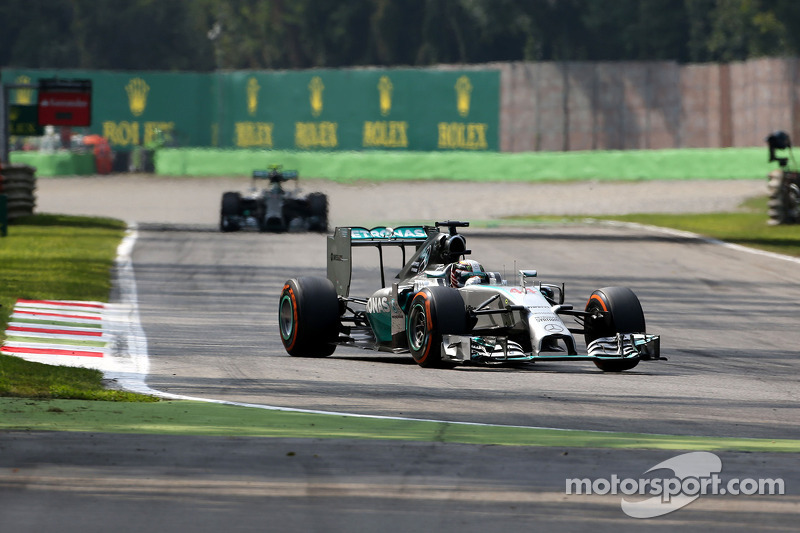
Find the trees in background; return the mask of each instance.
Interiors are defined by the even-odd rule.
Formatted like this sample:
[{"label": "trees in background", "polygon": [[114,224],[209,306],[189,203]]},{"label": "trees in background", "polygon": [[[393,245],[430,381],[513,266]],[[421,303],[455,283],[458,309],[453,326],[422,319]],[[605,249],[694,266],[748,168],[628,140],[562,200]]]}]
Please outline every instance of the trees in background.
[{"label": "trees in background", "polygon": [[791,30],[800,27],[800,2],[793,0],[558,0],[310,0],[4,0],[0,6],[0,66],[134,70],[281,69],[356,66],[421,66],[445,63],[479,63],[495,61],[670,60],[681,62],[726,62],[764,56],[797,55],[800,51],[800,36]]}]

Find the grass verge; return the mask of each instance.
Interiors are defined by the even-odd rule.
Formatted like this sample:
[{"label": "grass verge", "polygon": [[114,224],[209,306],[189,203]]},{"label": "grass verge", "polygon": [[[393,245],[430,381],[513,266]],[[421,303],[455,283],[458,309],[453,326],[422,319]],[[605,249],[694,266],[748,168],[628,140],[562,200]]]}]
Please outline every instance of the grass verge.
[{"label": "grass verge", "polygon": [[[36,215],[17,219],[9,226],[9,236],[0,239],[0,268],[2,275],[0,288],[0,340],[4,340],[9,318],[17,299],[42,299],[108,301],[111,285],[111,271],[116,255],[116,250],[125,231],[125,224],[118,220],[56,215]],[[11,396],[35,398],[71,398],[96,400],[129,401],[154,400],[150,397],[104,388],[102,372],[89,369],[53,366],[28,362],[15,357],[0,355],[0,396]]]},{"label": "grass verge", "polygon": [[687,231],[727,242],[792,256],[800,257],[800,225],[784,225],[772,226],[768,225],[767,206],[767,196],[752,199],[742,204],[742,212],[683,215],[668,215],[644,214],[608,217],[601,217],[622,221],[634,222]]},{"label": "grass verge", "polygon": [[[611,220],[636,223],[675,229],[694,233],[727,242],[791,256],[800,257],[800,225],[788,225],[772,226],[768,225],[767,206],[767,196],[750,199],[743,204],[740,211],[731,213],[677,214],[638,214],[589,217],[601,220]],[[584,220],[588,217],[536,217],[513,217],[508,220],[529,221],[561,220],[572,221]]]},{"label": "grass verge", "polygon": [[301,178],[312,177],[341,182],[411,180],[446,180],[492,182],[550,182],[600,180],[628,181],[633,180],[762,179],[771,168],[765,161],[765,149],[760,147],[712,149],[620,150],[598,150],[559,152],[497,152],[453,151],[421,152],[372,150],[358,151],[331,151],[251,150],[203,148],[166,148],[156,151],[155,162],[157,174],[179,176],[249,176],[253,170],[275,163],[299,171]]},{"label": "grass verge", "polygon": [[148,434],[243,437],[362,439],[456,443],[487,445],[606,448],[800,453],[800,440],[782,439],[759,439],[582,431],[503,426],[487,426],[428,421],[381,419],[277,411],[191,401],[163,401],[156,404],[126,403],[125,407],[107,402],[57,401],[40,401],[0,398],[0,430],[39,431],[75,431]]}]

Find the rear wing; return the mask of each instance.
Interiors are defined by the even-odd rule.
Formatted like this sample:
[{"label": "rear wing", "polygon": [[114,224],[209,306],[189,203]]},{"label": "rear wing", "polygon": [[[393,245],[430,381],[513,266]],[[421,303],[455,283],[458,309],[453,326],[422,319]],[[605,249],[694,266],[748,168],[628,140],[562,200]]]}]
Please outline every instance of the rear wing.
[{"label": "rear wing", "polygon": [[432,235],[438,233],[435,228],[424,226],[403,226],[395,228],[381,227],[368,229],[363,227],[337,227],[332,234],[328,236],[327,245],[328,258],[327,267],[327,277],[333,284],[338,295],[342,297],[348,297],[352,272],[352,247],[359,247],[372,246],[378,249],[380,262],[381,282],[382,287],[386,287],[384,270],[383,253],[383,247],[398,247],[402,249],[403,259],[403,266],[406,262],[406,247],[411,246],[416,250]]},{"label": "rear wing", "polygon": [[295,170],[280,170],[273,169],[269,170],[254,170],[252,174],[252,179],[268,179],[272,181],[283,182],[293,179],[297,180],[299,173]]}]

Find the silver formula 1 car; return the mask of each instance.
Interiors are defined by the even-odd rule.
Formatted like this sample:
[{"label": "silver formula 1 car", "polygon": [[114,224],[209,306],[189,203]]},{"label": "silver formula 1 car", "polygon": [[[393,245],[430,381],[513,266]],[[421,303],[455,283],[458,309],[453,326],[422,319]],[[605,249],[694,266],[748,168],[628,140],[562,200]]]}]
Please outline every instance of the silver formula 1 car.
[{"label": "silver formula 1 car", "polygon": [[[447,221],[428,226],[377,228],[338,227],[328,238],[327,278],[301,277],[286,281],[279,302],[279,328],[284,348],[293,356],[320,357],[331,355],[338,345],[398,353],[408,352],[422,367],[449,367],[460,363],[483,364],[546,361],[592,361],[603,371],[617,372],[634,368],[642,360],[660,360],[660,336],[647,334],[640,300],[626,287],[607,287],[593,291],[582,311],[565,304],[565,286],[538,282],[536,270],[519,270],[513,285],[496,272],[488,272],[476,261],[464,259],[469,253],[465,237],[457,231],[468,222]],[[379,252],[381,288],[365,299],[349,295],[352,272],[352,248],[375,247]],[[387,285],[382,251],[391,247],[401,248],[404,266]],[[588,353],[579,356],[573,334],[583,334]],[[414,249],[406,262],[406,248]],[[562,320],[568,316],[571,326]]]},{"label": "silver formula 1 car", "polygon": [[[220,212],[220,231],[231,232],[250,227],[255,228],[263,232],[311,231],[324,233],[328,231],[328,197],[324,194],[317,191],[304,196],[297,184],[299,178],[297,170],[282,170],[281,165],[271,165],[268,170],[255,170],[252,174],[252,186],[246,194],[232,191],[223,193]],[[294,189],[284,189],[283,184],[292,180],[296,181]],[[269,181],[269,188],[261,188],[256,184],[261,181]]]}]

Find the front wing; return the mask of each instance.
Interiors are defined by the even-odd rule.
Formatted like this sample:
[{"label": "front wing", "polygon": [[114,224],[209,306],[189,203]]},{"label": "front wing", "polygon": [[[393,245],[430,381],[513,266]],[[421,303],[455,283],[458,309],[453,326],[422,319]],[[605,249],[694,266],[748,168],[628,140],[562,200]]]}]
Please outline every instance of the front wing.
[{"label": "front wing", "polygon": [[587,355],[575,355],[542,353],[536,354],[524,351],[520,345],[503,337],[451,335],[443,335],[442,350],[442,359],[451,362],[472,362],[482,364],[534,361],[605,361],[628,360],[654,360],[665,359],[660,356],[660,337],[656,335],[640,334],[618,334],[614,337],[599,338],[587,345]]}]

